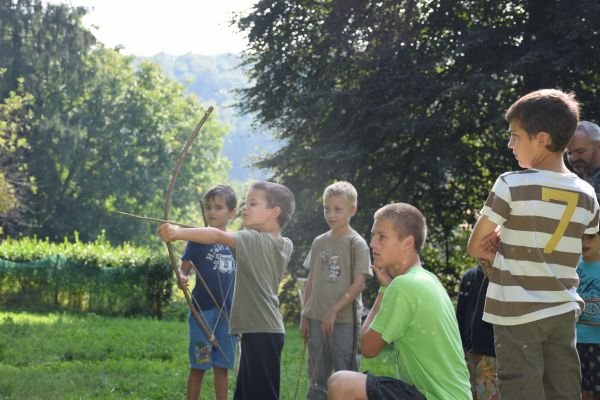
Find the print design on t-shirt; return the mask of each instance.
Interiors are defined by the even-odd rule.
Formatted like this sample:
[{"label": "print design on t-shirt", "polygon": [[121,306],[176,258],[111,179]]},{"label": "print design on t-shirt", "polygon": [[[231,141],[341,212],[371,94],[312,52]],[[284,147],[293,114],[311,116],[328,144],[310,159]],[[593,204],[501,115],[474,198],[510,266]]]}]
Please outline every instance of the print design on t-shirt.
[{"label": "print design on t-shirt", "polygon": [[594,321],[600,323],[600,286],[597,281],[597,280],[587,276],[585,272],[578,268],[578,272],[580,275],[580,282],[580,286],[578,290],[584,293],[590,294],[595,297],[582,297],[585,302],[585,306],[582,314],[579,319],[583,320]]},{"label": "print design on t-shirt", "polygon": [[229,254],[220,254],[219,252],[227,247],[216,243],[211,249],[206,256],[207,261],[212,261],[213,265],[213,269],[223,274],[230,274],[234,272],[234,259],[233,255]]},{"label": "print design on t-shirt", "polygon": [[331,282],[335,282],[339,281],[341,273],[340,258],[335,251],[331,253],[322,250],[321,255],[322,267],[324,268],[327,274],[327,281]]}]

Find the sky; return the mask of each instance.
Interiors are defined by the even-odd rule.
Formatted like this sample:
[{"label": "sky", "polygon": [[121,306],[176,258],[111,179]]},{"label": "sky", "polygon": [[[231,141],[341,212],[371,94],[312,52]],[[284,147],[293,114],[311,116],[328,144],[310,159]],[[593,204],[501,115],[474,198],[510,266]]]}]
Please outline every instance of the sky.
[{"label": "sky", "polygon": [[122,53],[140,56],[148,56],[163,52],[175,55],[190,53],[209,55],[228,53],[239,53],[244,49],[246,42],[242,34],[227,23],[235,13],[246,13],[258,0],[47,0],[46,2],[55,4],[64,3],[74,6],[82,6],[90,9],[83,22],[103,44],[111,48],[119,45],[123,46]]}]

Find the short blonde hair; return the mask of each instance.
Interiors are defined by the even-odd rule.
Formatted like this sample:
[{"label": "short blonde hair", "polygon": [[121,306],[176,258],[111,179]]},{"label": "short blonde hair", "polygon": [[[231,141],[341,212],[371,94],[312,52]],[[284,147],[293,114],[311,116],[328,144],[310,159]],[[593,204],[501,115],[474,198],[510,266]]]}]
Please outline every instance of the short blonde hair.
[{"label": "short blonde hair", "polygon": [[374,220],[385,219],[391,222],[395,231],[401,239],[407,236],[413,236],[414,240],[414,248],[419,255],[423,249],[427,235],[427,225],[426,220],[422,213],[415,207],[406,203],[393,203],[385,206],[376,211],[374,215]]},{"label": "short blonde hair", "polygon": [[323,201],[332,196],[345,196],[346,198],[353,207],[357,207],[357,191],[353,185],[346,181],[339,181],[330,185],[324,190],[323,197]]}]

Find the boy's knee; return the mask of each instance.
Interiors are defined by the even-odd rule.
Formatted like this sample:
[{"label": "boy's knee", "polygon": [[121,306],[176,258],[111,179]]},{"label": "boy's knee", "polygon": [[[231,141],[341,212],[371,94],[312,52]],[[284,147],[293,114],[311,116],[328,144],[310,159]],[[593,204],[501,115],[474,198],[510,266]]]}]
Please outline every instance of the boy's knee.
[{"label": "boy's knee", "polygon": [[333,374],[329,377],[327,385],[328,389],[328,399],[333,400],[340,398],[341,400],[341,390],[343,386],[344,375],[344,371],[338,371]]}]

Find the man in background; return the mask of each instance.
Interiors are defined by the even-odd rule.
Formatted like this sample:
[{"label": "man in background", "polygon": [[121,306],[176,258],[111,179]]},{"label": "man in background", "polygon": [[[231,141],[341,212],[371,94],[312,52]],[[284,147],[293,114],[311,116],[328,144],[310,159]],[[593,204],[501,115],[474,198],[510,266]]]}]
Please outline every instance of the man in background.
[{"label": "man in background", "polygon": [[576,130],[573,137],[567,147],[567,158],[569,163],[581,179],[585,180],[593,186],[597,195],[600,193],[600,126],[590,121],[580,121],[577,126]]}]

